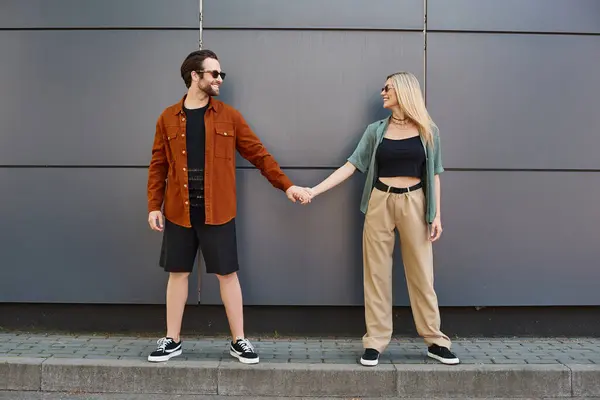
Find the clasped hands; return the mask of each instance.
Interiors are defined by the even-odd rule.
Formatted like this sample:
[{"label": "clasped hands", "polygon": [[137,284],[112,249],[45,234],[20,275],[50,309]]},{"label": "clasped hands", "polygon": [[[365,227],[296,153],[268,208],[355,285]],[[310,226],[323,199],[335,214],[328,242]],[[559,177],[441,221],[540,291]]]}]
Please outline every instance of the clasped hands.
[{"label": "clasped hands", "polygon": [[295,186],[295,185],[289,188],[286,192],[288,199],[294,203],[298,201],[302,204],[310,203],[315,195],[313,188]]}]

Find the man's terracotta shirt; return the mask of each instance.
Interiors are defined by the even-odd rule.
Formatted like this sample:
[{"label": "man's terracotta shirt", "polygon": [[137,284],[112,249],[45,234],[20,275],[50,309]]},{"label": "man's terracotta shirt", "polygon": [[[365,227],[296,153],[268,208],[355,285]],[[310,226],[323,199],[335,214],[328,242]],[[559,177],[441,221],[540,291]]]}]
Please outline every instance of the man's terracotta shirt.
[{"label": "man's terracotta shirt", "polygon": [[[211,97],[205,116],[205,173],[204,182],[206,223],[212,225],[224,224],[236,216],[236,150],[246,159],[259,169],[274,187],[285,191],[293,184],[282,171],[273,156],[269,154],[259,139],[252,131],[240,113],[232,107]],[[187,227],[191,227],[188,187],[186,136],[186,120],[183,108],[184,97],[181,101],[165,109],[157,121],[149,172],[147,193],[148,197],[148,212],[161,210],[164,202],[164,216],[173,223]]]}]

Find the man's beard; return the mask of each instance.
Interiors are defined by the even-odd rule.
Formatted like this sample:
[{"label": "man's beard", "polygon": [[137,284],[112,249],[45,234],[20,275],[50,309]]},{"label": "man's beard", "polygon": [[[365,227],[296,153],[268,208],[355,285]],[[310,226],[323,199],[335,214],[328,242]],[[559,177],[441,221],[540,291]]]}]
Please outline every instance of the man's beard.
[{"label": "man's beard", "polygon": [[220,94],[214,90],[211,85],[207,85],[204,87],[201,86],[199,82],[197,86],[199,90],[205,93],[209,96],[217,96]]}]

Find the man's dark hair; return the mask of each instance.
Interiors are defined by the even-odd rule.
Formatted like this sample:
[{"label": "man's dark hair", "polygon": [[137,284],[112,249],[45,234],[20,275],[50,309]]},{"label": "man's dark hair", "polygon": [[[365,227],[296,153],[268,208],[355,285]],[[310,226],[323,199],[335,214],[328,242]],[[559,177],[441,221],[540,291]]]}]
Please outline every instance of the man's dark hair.
[{"label": "man's dark hair", "polygon": [[206,59],[210,58],[218,60],[217,56],[213,51],[206,49],[202,50],[198,50],[191,53],[186,57],[181,66],[181,75],[184,81],[187,88],[191,87],[191,75],[192,71],[198,71],[203,70],[203,64]]}]

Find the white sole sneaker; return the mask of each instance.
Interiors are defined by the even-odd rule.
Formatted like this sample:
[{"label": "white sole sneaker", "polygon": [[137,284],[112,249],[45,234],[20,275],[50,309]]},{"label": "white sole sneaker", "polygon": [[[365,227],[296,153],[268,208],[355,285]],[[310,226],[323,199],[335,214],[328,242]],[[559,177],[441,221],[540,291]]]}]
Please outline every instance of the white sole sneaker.
[{"label": "white sole sneaker", "polygon": [[367,366],[374,366],[378,365],[378,359],[374,360],[366,360],[361,357],[360,362],[362,365]]},{"label": "white sole sneaker", "polygon": [[459,359],[458,358],[446,359],[448,358],[443,358],[428,351],[427,356],[440,362],[447,365],[455,365],[460,363]]},{"label": "white sole sneaker", "polygon": [[165,355],[159,356],[155,356],[149,355],[148,357],[148,361],[153,362],[163,362],[167,361],[172,358],[178,356],[182,354],[182,348],[171,353]]},{"label": "white sole sneaker", "polygon": [[249,359],[242,357],[234,351],[230,349],[230,355],[238,359],[241,363],[248,364],[255,364],[259,363],[259,357],[253,359]]}]

